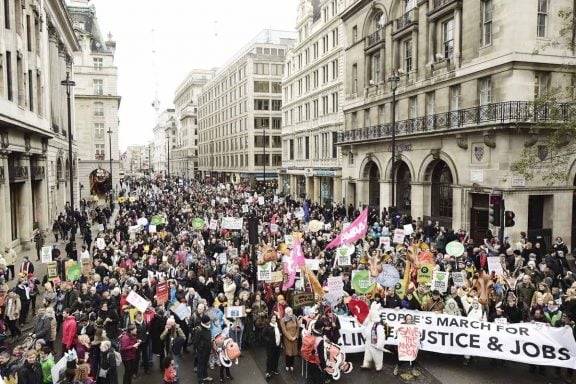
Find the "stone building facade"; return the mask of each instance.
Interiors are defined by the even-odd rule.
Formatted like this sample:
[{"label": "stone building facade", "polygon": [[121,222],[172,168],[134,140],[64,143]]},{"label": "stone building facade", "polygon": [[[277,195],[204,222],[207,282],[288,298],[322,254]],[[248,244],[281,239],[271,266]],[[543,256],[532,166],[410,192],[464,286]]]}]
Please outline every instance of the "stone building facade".
[{"label": "stone building facade", "polygon": [[[76,171],[76,149],[74,145],[72,159],[68,155],[68,112],[66,98],[66,88],[60,84],[68,72],[72,76],[72,56],[79,48],[66,7],[61,0],[8,0],[0,3],[0,137],[0,231],[0,246],[26,246],[31,240],[34,229],[47,230],[51,222],[72,198],[77,201],[77,190],[73,198],[69,193],[70,176],[68,166],[72,160],[74,178]],[[71,115],[75,116],[72,105]],[[72,136],[74,131],[72,122]]]},{"label": "stone building facade", "polygon": [[[524,148],[542,144],[542,132],[547,116],[544,110],[534,111],[534,100],[555,88],[574,83],[573,53],[560,44],[554,44],[564,23],[558,12],[572,7],[572,1],[525,0],[521,1],[463,0],[359,0],[347,2],[341,16],[344,25],[346,61],[344,93],[345,128],[337,139],[343,155],[342,188],[346,201],[379,209],[392,206],[414,218],[429,219],[456,230],[465,229],[475,241],[481,242],[488,228],[489,193],[502,193],[507,208],[516,214],[515,227],[506,228],[506,234],[517,240],[522,230],[533,240],[540,236],[550,246],[551,236],[561,236],[570,244],[573,228],[575,166],[570,167],[569,183],[550,186],[537,177],[529,181],[511,171],[511,165],[519,159]],[[395,201],[392,200],[392,133],[396,135]],[[391,76],[396,78],[395,109],[392,104]]]},{"label": "stone building facade", "polygon": [[173,168],[174,151],[176,148],[178,139],[177,134],[175,114],[175,108],[168,108],[159,114],[156,125],[153,129],[153,136],[154,140],[152,144],[153,148],[151,152],[152,156],[152,167],[155,173],[157,174],[166,176],[167,174],[174,175]]},{"label": "stone building facade", "polygon": [[[73,21],[74,27],[81,49],[74,56],[74,75],[76,82],[75,92],[77,143],[80,154],[78,160],[80,197],[88,199],[97,196],[103,204],[106,196],[102,192],[109,191],[110,186],[115,192],[119,186],[119,152],[118,139],[119,123],[118,112],[121,100],[117,90],[117,68],[114,62],[116,44],[111,35],[105,40],[100,31],[94,5],[88,5],[88,0],[73,0],[68,8]],[[95,178],[97,174],[110,176],[110,171],[112,176],[111,181],[106,188],[100,188]]]},{"label": "stone building facade", "polygon": [[339,8],[340,2],[336,0],[308,0],[300,3],[296,25],[298,36],[296,44],[287,54],[283,82],[282,167],[279,171],[279,187],[284,193],[299,197],[309,196],[313,201],[323,203],[342,202],[341,165],[341,158],[336,142],[337,134],[342,131],[344,118],[342,107],[344,73],[344,38],[342,22],[338,15],[345,7]]},{"label": "stone building facade", "polygon": [[206,84],[198,99],[199,139],[199,168],[203,177],[213,177],[222,182],[247,182],[254,185],[258,182],[276,183],[277,171],[282,165],[282,146],[281,135],[282,113],[282,82],[285,52],[294,44],[295,33],[282,31],[264,30],[231,58],[228,63],[222,66],[211,81]]},{"label": "stone building facade", "polygon": [[174,100],[178,142],[174,152],[173,160],[171,164],[174,168],[174,174],[188,179],[193,178],[200,178],[198,156],[198,97],[201,92],[203,86],[214,76],[215,70],[202,70],[196,69],[191,71],[176,90]]}]

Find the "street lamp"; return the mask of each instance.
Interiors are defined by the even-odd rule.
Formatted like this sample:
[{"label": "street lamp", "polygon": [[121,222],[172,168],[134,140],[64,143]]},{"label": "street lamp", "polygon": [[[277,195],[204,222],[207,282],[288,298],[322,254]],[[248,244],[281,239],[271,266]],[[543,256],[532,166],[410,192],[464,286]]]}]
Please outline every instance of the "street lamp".
[{"label": "street lamp", "polygon": [[392,92],[392,107],[391,111],[392,115],[392,150],[392,158],[391,168],[392,174],[391,192],[392,202],[392,206],[396,207],[395,193],[396,175],[395,171],[396,155],[396,95],[396,91],[398,83],[401,80],[396,71],[392,71],[392,75],[389,76],[388,81],[390,83]]},{"label": "street lamp", "polygon": [[170,175],[170,135],[168,131],[166,132],[167,148],[167,176],[169,179]]},{"label": "street lamp", "polygon": [[113,169],[112,148],[112,137],[111,135],[113,132],[110,127],[107,131],[107,132],[109,136],[109,152],[110,172],[110,185],[111,189],[110,190],[110,204],[111,210],[113,207]]},{"label": "street lamp", "polygon": [[72,142],[72,137],[71,104],[71,92],[72,88],[76,85],[74,81],[70,79],[70,75],[69,72],[66,72],[66,80],[61,81],[61,85],[66,87],[67,100],[68,124],[68,152],[69,162],[70,184],[70,197],[71,211],[74,212],[75,211],[74,202],[74,198],[73,165]]}]

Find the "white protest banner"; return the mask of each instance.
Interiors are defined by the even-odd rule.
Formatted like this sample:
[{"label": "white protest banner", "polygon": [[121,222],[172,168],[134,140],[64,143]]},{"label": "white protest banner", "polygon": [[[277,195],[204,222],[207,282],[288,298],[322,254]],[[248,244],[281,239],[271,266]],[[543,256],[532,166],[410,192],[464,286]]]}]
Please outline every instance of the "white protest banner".
[{"label": "white protest banner", "polygon": [[267,264],[257,266],[257,270],[258,276],[257,276],[259,281],[270,281],[272,276],[271,275],[272,272],[271,269],[272,266],[271,263],[265,263]]},{"label": "white protest banner", "polygon": [[232,248],[230,249],[229,249],[228,253],[230,258],[238,257],[238,249],[236,248]]},{"label": "white protest banner", "polygon": [[148,307],[149,303],[149,302],[140,295],[134,291],[130,291],[129,295],[125,299],[132,305],[137,308],[140,312],[144,313]]},{"label": "white protest banner", "polygon": [[319,260],[317,259],[305,259],[305,263],[306,267],[314,271],[317,271],[319,268]]},{"label": "white protest banner", "polygon": [[381,236],[379,240],[380,245],[383,245],[385,249],[388,249],[390,246],[390,237],[388,236]]},{"label": "white protest banner", "polygon": [[431,290],[437,290],[441,292],[442,293],[447,291],[448,283],[448,272],[438,271],[434,271]]},{"label": "white protest banner", "polygon": [[265,196],[259,196],[258,199],[258,204],[260,205],[264,205],[265,202],[264,197]]},{"label": "white protest banner", "polygon": [[340,323],[340,338],[338,344],[341,345],[345,353],[363,353],[365,349],[365,337],[363,332],[364,328],[357,320],[354,316],[337,316]]},{"label": "white protest banner", "polygon": [[396,331],[398,338],[398,361],[415,361],[418,353],[420,341],[420,331],[417,325],[403,324],[397,326]]},{"label": "white protest banner", "polygon": [[464,273],[466,272],[452,272],[451,274],[454,285],[454,286],[459,287],[463,287],[464,285],[465,276]]},{"label": "white protest banner", "polygon": [[47,263],[52,261],[52,254],[51,249],[53,249],[49,246],[46,246],[41,248],[41,263]]},{"label": "white protest banner", "polygon": [[406,224],[402,227],[404,228],[404,232],[405,236],[410,236],[414,231],[412,224]]},{"label": "white protest banner", "polygon": [[488,264],[488,268],[490,273],[494,271],[496,274],[503,275],[503,270],[502,266],[500,262],[500,258],[498,257],[489,257],[487,258]]},{"label": "white protest banner", "polygon": [[149,230],[149,233],[156,233],[157,231],[156,225],[152,225],[152,224],[148,226]]},{"label": "white protest banner", "polygon": [[188,306],[182,303],[176,303],[175,305],[170,308],[170,309],[173,313],[177,315],[180,320],[185,320],[186,318],[190,318],[192,314],[191,312],[191,308]]},{"label": "white protest banner", "polygon": [[236,230],[241,230],[243,226],[243,218],[227,217],[223,217],[221,223],[221,228],[225,229]]},{"label": "white protest banner", "polygon": [[228,318],[233,318],[246,317],[245,308],[242,304],[242,306],[229,306],[225,307],[225,316]]},{"label": "white protest banner", "polygon": [[248,213],[249,211],[248,205],[247,204],[243,204],[242,207],[242,212],[244,213]]},{"label": "white protest banner", "polygon": [[50,370],[52,378],[52,384],[56,384],[61,381],[60,380],[60,376],[64,376],[65,375],[67,364],[67,360],[68,362],[67,356],[63,356]]},{"label": "white protest banner", "polygon": [[343,295],[344,293],[344,284],[341,276],[337,276],[335,277],[328,277],[327,282],[328,292],[337,295]]},{"label": "white protest banner", "polygon": [[216,219],[212,219],[210,220],[209,229],[212,230],[216,230],[218,225],[218,220]]},{"label": "white protest banner", "polygon": [[402,229],[395,229],[394,233],[393,242],[394,243],[401,244],[404,242],[405,236],[405,231]]},{"label": "white protest banner", "polygon": [[134,225],[136,226],[131,226],[128,228],[128,232],[131,233],[136,233],[143,227],[140,225]]},{"label": "white protest banner", "polygon": [[227,256],[225,252],[218,254],[218,258],[220,266],[221,265],[225,265],[227,262]]},{"label": "white protest banner", "polygon": [[98,249],[102,250],[106,248],[106,244],[104,238],[97,238],[96,241],[96,245]]},{"label": "white protest banner", "polygon": [[422,335],[420,350],[446,354],[479,356],[537,365],[576,368],[576,343],[570,327],[549,327],[541,323],[528,323],[502,324],[473,320],[465,317],[407,310],[398,311],[391,309],[383,309],[380,314],[382,321],[386,321],[391,327],[391,338],[387,339],[388,344],[397,344],[397,335],[396,328],[402,325],[405,317],[409,314],[413,316],[415,324],[419,326]]}]

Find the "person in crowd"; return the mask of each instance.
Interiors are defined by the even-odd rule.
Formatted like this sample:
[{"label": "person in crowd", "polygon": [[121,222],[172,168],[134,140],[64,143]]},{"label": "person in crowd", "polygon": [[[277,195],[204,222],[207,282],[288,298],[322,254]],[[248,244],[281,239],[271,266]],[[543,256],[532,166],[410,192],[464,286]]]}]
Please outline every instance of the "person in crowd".
[{"label": "person in crowd", "polygon": [[37,356],[35,350],[28,350],[25,354],[25,361],[17,372],[18,378],[18,383],[33,384],[43,384],[43,372],[41,364],[37,360]]},{"label": "person in crowd", "polygon": [[135,365],[137,361],[137,353],[140,342],[137,338],[137,327],[131,324],[121,338],[120,351],[122,356],[122,360],[124,368],[123,384],[131,384],[137,370],[137,368]]},{"label": "person in crowd", "polygon": [[273,375],[279,375],[278,366],[281,349],[282,333],[278,323],[277,315],[273,313],[270,317],[269,325],[263,329],[263,339],[266,346],[266,371],[265,376],[266,380],[270,380]]},{"label": "person in crowd", "polygon": [[286,371],[292,372],[294,369],[295,358],[298,354],[298,340],[300,332],[300,322],[296,316],[295,316],[291,307],[286,307],[284,318],[280,322],[283,338],[283,342],[286,366]]},{"label": "person in crowd", "polygon": [[111,342],[107,340],[103,340],[99,343],[100,355],[100,360],[98,364],[99,369],[98,372],[97,384],[118,384],[118,375],[117,370],[116,359],[114,353],[112,349]]},{"label": "person in crowd", "polygon": [[197,360],[197,374],[198,384],[205,382],[210,382],[214,380],[208,376],[208,368],[210,355],[212,347],[211,329],[210,331],[211,320],[208,315],[202,315],[200,327],[196,328],[194,337],[195,341]]}]

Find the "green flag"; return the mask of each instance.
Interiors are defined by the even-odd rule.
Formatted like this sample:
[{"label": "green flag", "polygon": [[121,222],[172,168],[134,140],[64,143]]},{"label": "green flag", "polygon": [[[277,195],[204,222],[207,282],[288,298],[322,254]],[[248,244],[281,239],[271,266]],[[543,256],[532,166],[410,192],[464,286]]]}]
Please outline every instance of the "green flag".
[{"label": "green flag", "polygon": [[76,263],[76,264],[68,268],[67,273],[67,279],[71,281],[75,281],[79,279],[81,275],[81,265],[80,263]]},{"label": "green flag", "polygon": [[200,218],[194,218],[192,222],[192,227],[196,230],[200,230],[204,228],[205,224],[204,219]]},{"label": "green flag", "polygon": [[164,224],[164,218],[160,215],[155,215],[151,217],[150,224],[153,225],[157,225]]}]

